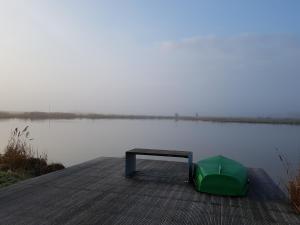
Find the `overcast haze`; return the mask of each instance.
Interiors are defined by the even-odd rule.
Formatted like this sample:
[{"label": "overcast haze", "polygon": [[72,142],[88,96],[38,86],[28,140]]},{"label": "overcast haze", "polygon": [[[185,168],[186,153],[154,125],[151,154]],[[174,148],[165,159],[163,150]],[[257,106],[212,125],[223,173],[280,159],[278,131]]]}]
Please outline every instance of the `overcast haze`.
[{"label": "overcast haze", "polygon": [[0,110],[27,111],[48,111],[50,105],[52,111],[149,114],[183,114],[253,116],[286,115],[300,112],[300,1],[154,1],[127,1],[25,0],[0,0]]}]

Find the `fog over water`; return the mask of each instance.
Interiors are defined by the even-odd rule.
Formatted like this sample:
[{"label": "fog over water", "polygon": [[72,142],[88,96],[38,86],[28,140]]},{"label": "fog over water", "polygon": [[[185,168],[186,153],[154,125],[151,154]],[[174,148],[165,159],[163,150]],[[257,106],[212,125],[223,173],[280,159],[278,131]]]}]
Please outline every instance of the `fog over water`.
[{"label": "fog over water", "polygon": [[276,2],[270,7],[266,2],[238,3],[232,4],[192,1],[188,4],[177,1],[165,1],[169,4],[156,1],[145,3],[138,1],[121,2],[107,1],[12,1],[0,1],[0,109],[19,111],[56,111],[149,114],[189,114],[232,116],[264,116],[300,114],[300,103],[297,99],[300,93],[300,46],[299,25],[299,3],[293,1],[282,4]]}]

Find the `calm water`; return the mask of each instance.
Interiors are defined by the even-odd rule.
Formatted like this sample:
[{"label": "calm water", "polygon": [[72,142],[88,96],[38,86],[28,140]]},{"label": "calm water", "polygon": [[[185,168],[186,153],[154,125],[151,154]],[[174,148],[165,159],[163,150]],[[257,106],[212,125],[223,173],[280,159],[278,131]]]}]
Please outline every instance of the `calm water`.
[{"label": "calm water", "polygon": [[220,154],[230,157],[239,161],[250,167],[260,167],[265,169],[272,177],[278,181],[283,172],[282,166],[279,160],[276,148],[285,153],[293,164],[300,162],[300,126],[240,124],[201,122],[150,120],[62,120],[40,121],[6,120],[0,120],[0,150],[3,151],[8,139],[11,130],[16,127],[23,128],[29,124],[31,135],[34,139],[32,142],[33,146],[41,152],[47,153],[50,161],[56,161],[61,162],[68,166],[101,156],[110,156],[123,157],[126,150],[136,147],[168,149],[188,150],[194,152],[194,161],[210,156]]}]

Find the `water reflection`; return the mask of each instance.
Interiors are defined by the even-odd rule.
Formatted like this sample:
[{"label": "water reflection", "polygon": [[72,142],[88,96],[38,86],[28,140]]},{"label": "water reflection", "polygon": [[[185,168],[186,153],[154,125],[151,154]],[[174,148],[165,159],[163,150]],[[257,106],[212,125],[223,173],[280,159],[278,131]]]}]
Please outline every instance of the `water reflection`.
[{"label": "water reflection", "polygon": [[195,161],[209,156],[221,154],[239,161],[250,167],[259,167],[263,168],[277,180],[281,175],[283,170],[279,161],[276,148],[287,155],[294,164],[300,162],[300,145],[299,141],[300,133],[300,126],[249,124],[235,124],[223,123],[199,122],[151,120],[55,120],[47,121],[0,120],[0,149],[2,151],[7,142],[9,136],[9,132],[16,127],[22,128],[29,124],[31,134],[34,138],[33,145],[40,151],[46,152],[50,161],[56,161],[61,162],[68,166],[101,156],[123,157],[126,150],[136,147],[168,149],[188,150],[193,152]]}]

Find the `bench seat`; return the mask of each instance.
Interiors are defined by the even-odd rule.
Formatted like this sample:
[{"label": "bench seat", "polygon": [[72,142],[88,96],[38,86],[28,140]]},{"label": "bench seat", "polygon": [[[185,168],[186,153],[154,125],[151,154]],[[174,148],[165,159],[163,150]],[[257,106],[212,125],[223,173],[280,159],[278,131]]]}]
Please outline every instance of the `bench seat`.
[{"label": "bench seat", "polygon": [[193,182],[193,153],[189,151],[166,150],[136,148],[125,152],[127,153],[126,154],[126,158],[125,173],[126,177],[131,177],[134,173],[136,170],[136,155],[146,155],[155,156],[174,157],[188,158],[189,172],[189,182]]}]

